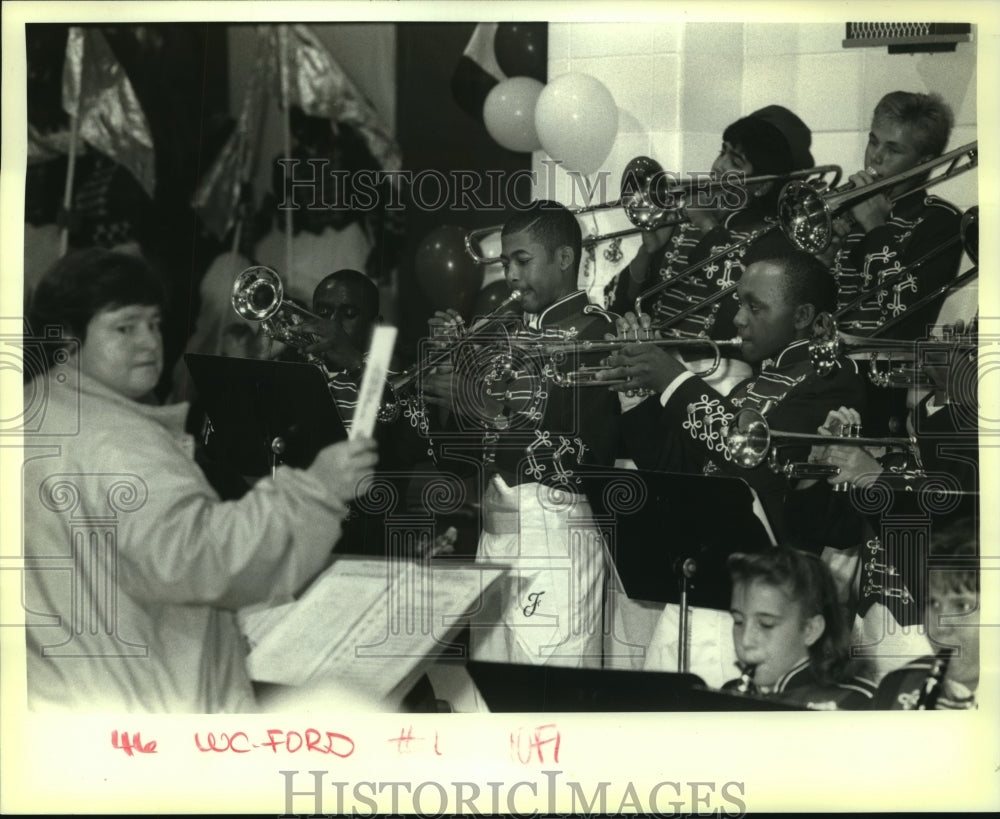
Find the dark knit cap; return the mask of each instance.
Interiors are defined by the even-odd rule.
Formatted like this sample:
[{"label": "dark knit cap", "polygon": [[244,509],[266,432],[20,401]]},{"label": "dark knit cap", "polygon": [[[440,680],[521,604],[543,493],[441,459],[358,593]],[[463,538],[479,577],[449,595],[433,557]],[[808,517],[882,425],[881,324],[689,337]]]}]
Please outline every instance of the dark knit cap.
[{"label": "dark knit cap", "polygon": [[811,131],[800,118],[788,109],[778,105],[770,105],[752,113],[750,116],[766,121],[777,128],[783,135],[791,151],[792,169],[796,170],[814,167],[815,163],[810,151],[811,141]]},{"label": "dark knit cap", "polygon": [[733,145],[739,147],[751,162],[754,174],[784,174],[793,170],[814,167],[813,159],[809,149],[811,142],[811,132],[799,118],[787,109],[774,105],[759,110],[731,124],[724,132],[723,139]]}]

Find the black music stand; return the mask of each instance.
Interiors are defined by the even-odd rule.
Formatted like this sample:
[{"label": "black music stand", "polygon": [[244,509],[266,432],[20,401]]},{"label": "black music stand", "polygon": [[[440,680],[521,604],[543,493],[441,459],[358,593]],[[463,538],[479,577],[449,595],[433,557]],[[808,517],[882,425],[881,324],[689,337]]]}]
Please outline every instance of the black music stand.
[{"label": "black music stand", "polygon": [[773,545],[768,525],[754,512],[754,494],[748,484],[740,478],[717,475],[694,475],[599,467],[575,468],[608,544],[609,550],[629,599],[679,604],[685,591],[688,605],[729,611],[731,585],[725,559],[734,552],[759,552]]},{"label": "black music stand", "polygon": [[270,473],[280,463],[298,467],[307,467],[321,448],[346,438],[347,434],[322,371],[312,364],[215,356],[189,353],[184,358],[203,402],[212,427],[208,446],[246,476],[260,477]]},{"label": "black music stand", "polygon": [[478,661],[470,660],[465,666],[490,711],[503,713],[558,712],[638,712],[804,710],[789,704],[709,689],[701,678],[695,674],[614,669],[587,669]]}]

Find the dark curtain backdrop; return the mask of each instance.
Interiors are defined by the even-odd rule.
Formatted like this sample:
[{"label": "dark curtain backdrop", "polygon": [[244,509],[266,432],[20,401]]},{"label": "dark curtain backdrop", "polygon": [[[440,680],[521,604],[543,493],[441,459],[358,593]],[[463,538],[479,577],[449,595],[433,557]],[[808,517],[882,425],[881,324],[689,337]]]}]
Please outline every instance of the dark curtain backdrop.
[{"label": "dark curtain backdrop", "polygon": [[[415,173],[425,169],[435,169],[448,175],[450,171],[470,170],[482,173],[489,169],[503,171],[504,175],[531,168],[531,155],[503,149],[489,136],[480,116],[476,118],[462,110],[452,94],[452,77],[476,24],[471,23],[402,23],[397,26],[397,132],[403,155],[404,168]],[[440,305],[431,304],[417,283],[414,272],[414,258],[421,243],[434,229],[444,225],[454,225],[470,229],[501,223],[505,217],[503,211],[481,212],[444,207],[430,212],[411,205],[406,209],[406,242],[400,259],[399,282],[399,306],[400,352],[404,359],[414,360],[418,340],[427,334],[426,321]],[[530,179],[522,175],[513,190],[513,199],[526,202],[531,196]],[[487,199],[484,191],[479,198]]]}]

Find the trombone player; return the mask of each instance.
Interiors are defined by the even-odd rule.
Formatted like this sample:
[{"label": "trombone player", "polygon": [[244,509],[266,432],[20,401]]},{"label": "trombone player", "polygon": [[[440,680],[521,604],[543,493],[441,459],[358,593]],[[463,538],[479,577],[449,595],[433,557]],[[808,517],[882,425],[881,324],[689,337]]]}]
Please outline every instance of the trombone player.
[{"label": "trombone player", "polygon": [[[899,278],[894,274],[960,234],[961,213],[953,204],[925,192],[926,174],[917,174],[872,196],[863,199],[833,221],[834,240],[820,258],[829,264],[839,287],[839,309],[844,307],[871,288],[873,294],[838,317],[841,330],[867,336],[889,319],[902,314],[923,295],[955,278],[963,251],[959,242]],[[941,156],[949,139],[954,120],[952,111],[939,95],[892,91],[876,104],[864,156],[864,169],[850,176],[850,182],[857,188],[910,171],[913,167]],[[941,304],[933,302],[902,321],[892,335],[909,339],[922,338]],[[885,289],[875,287],[886,281]]]},{"label": "trombone player", "polygon": [[[747,237],[775,215],[781,182],[771,181],[747,187],[748,200],[741,209],[727,213],[723,210],[692,206],[681,209],[682,222],[643,233],[641,246],[627,268],[619,274],[611,310],[620,314],[633,310],[634,301],[653,284],[668,280],[717,251]],[[710,168],[715,178],[727,172],[740,172],[746,177],[787,173],[812,168],[811,131],[792,111],[773,104],[731,123],[723,132],[721,150]],[[733,255],[695,270],[662,292],[648,308],[654,323],[670,322],[693,303],[705,299],[738,279],[747,263],[792,250],[790,242],[778,231],[772,231],[759,240],[736,249]],[[671,325],[671,334],[681,337],[704,335],[717,340],[735,336],[733,321],[737,308],[735,298],[726,298]],[[748,367],[737,367],[738,377],[749,373]]]}]

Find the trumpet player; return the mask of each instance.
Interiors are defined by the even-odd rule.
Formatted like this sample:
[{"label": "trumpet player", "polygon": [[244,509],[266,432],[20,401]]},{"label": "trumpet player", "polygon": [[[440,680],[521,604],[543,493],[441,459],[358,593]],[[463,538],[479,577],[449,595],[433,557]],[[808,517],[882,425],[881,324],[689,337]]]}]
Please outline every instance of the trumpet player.
[{"label": "trumpet player", "polygon": [[[472,619],[471,657],[495,661],[599,668],[602,660],[602,604],[605,573],[603,540],[598,529],[581,526],[589,515],[588,501],[576,484],[573,471],[579,463],[613,464],[618,400],[604,389],[588,394],[513,374],[499,381],[491,399],[482,399],[483,383],[470,380],[460,361],[457,369],[424,377],[422,388],[427,399],[457,413],[488,400],[487,430],[476,437],[484,469],[483,526],[477,548],[477,562],[513,565],[512,583],[504,591],[498,611],[485,611]],[[537,331],[572,331],[578,340],[601,340],[614,327],[612,315],[588,301],[586,292],[577,288],[582,239],[577,217],[559,203],[540,201],[510,218],[501,231],[502,262],[508,286],[520,292],[525,325]],[[496,348],[473,353],[484,361],[496,356]]]},{"label": "trumpet player", "polygon": [[[841,329],[866,336],[890,318],[898,316],[924,294],[944,284],[957,274],[963,248],[958,243],[898,278],[895,274],[960,233],[961,212],[950,203],[925,191],[926,175],[915,175],[859,202],[833,221],[834,241],[822,257],[830,266],[839,288],[841,308],[871,289],[872,295],[839,317]],[[864,155],[864,169],[850,176],[850,182],[857,188],[900,175],[942,154],[948,142],[954,120],[952,111],[939,95],[894,91],[885,95],[875,107]],[[931,303],[903,321],[895,334],[909,339],[924,336],[928,324],[934,322],[939,305]],[[885,281],[886,289],[873,289]]]},{"label": "trumpet player", "polygon": [[303,322],[297,329],[315,335],[317,339],[314,343],[303,348],[302,352],[322,357],[331,373],[330,388],[345,426],[349,429],[357,403],[358,388],[373,331],[379,319],[379,292],[373,281],[357,270],[346,268],[331,273],[318,283],[312,297],[312,312],[319,318]]},{"label": "trumpet player", "polygon": [[[744,239],[776,213],[780,181],[756,184],[746,191],[748,199],[737,210],[727,211],[689,202],[681,209],[682,223],[643,232],[642,244],[626,270],[619,275],[612,310],[622,314],[631,309],[637,296],[655,282],[668,280],[689,267],[709,258],[715,251]],[[710,168],[714,178],[731,171],[750,176],[782,174],[813,167],[810,130],[791,110],[772,104],[732,123],[723,132],[721,150]],[[764,258],[793,249],[780,231],[772,231],[758,241],[738,248],[729,256],[696,270],[659,295],[649,310],[654,323],[669,321],[696,301],[705,299],[738,279],[745,265],[757,258]],[[731,338],[735,333],[732,323],[736,310],[735,299],[727,298],[689,316],[672,327],[672,333],[684,338],[707,334],[712,339]]]},{"label": "trumpet player", "polygon": [[920,464],[901,461],[899,454],[879,452],[866,447],[837,445],[837,437],[845,428],[861,425],[861,416],[855,407],[844,407],[831,411],[817,433],[830,437],[830,446],[812,448],[811,462],[835,466],[840,470],[827,479],[830,484],[844,483],[860,488],[869,488],[878,481],[889,489],[919,492],[924,484],[933,484],[931,491],[940,491],[944,477],[953,490],[965,493],[971,498],[979,491],[977,358],[968,347],[956,344],[954,348],[919,366],[914,373],[926,376],[930,385],[912,407],[906,419],[906,432],[915,438],[919,448]]},{"label": "trumpet player", "polygon": [[[743,358],[754,367],[754,375],[741,381],[726,398],[668,353],[651,344],[628,344],[608,361],[611,367],[598,376],[604,380],[624,382],[616,390],[650,390],[654,394],[622,413],[621,428],[625,452],[640,468],[693,473],[722,471],[741,476],[756,490],[778,540],[788,540],[783,505],[790,488],[788,480],[764,464],[747,470],[735,464],[722,436],[740,408],[756,408],[775,428],[812,433],[830,410],[842,405],[845,398],[863,407],[866,390],[853,362],[840,357],[829,375],[821,376],[814,370],[808,353],[816,317],[836,303],[836,287],[826,268],[807,252],[793,251],[784,256],[750,263],[737,285],[738,309],[734,323],[742,343]],[[641,338],[649,324],[649,316],[628,314],[618,322],[619,338]],[[792,460],[805,460],[789,448],[781,453]]]}]

